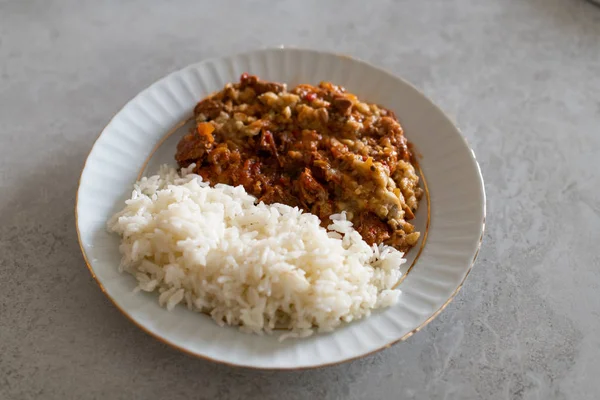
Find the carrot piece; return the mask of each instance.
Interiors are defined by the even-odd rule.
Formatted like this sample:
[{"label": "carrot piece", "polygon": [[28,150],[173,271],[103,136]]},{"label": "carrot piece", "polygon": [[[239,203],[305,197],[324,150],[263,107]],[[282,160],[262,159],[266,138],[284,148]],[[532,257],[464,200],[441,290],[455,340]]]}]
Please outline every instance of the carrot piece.
[{"label": "carrot piece", "polygon": [[212,134],[212,133],[215,129],[213,125],[207,122],[202,122],[197,124],[197,131],[199,136],[206,138],[206,139],[209,143],[213,143],[214,142],[214,138]]}]

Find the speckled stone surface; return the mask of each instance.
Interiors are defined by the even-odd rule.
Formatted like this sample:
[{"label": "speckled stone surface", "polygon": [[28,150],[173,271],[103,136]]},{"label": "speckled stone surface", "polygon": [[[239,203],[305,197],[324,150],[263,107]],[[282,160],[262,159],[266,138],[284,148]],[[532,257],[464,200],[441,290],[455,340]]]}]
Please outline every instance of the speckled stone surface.
[{"label": "speckled stone surface", "polygon": [[[0,1],[0,399],[373,399],[597,399],[600,392],[600,188],[600,9],[582,0],[555,0],[319,1],[37,1]],[[488,197],[488,225],[478,263],[457,298],[436,320],[406,342],[361,360],[320,370],[281,373],[235,369],[192,358],[161,344],[133,326],[102,294],[85,267],[76,239],[73,211],[78,175],[94,140],[113,114],[139,91],[167,73],[205,58],[282,43],[347,53],[380,65],[411,81],[435,101],[457,122],[476,152],[483,171]]]}]

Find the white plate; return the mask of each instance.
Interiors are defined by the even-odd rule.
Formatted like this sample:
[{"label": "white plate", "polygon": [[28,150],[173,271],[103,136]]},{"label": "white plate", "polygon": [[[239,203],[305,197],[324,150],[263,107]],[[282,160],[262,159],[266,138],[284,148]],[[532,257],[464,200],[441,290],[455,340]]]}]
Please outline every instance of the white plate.
[{"label": "white plate", "polygon": [[[485,195],[481,174],[473,153],[451,121],[427,98],[403,80],[363,62],[344,56],[300,49],[270,49],[201,62],[170,74],[136,96],[113,118],[95,143],[82,172],[76,203],[76,222],[81,247],[87,264],[103,291],[127,317],[145,331],[162,341],[193,355],[232,365],[273,369],[291,369],[324,366],[364,356],[407,338],[433,319],[457,293],[473,264],[481,243],[485,216]],[[243,72],[255,74],[264,79],[289,83],[288,87],[300,83],[317,83],[324,80],[340,84],[363,99],[384,105],[396,113],[408,137],[422,156],[420,164],[429,189],[429,198],[423,200],[417,215],[416,227],[428,237],[417,262],[400,286],[402,293],[398,304],[360,321],[346,325],[332,333],[315,335],[306,339],[278,342],[276,337],[244,334],[232,327],[220,328],[208,317],[177,306],[171,313],[159,307],[155,294],[131,293],[136,284],[133,277],[117,272],[120,257],[117,237],[106,232],[106,219],[124,206],[123,201],[130,195],[133,183],[147,165],[151,174],[162,161],[174,164],[175,145],[185,128],[180,124],[190,116],[195,105],[200,99],[221,88],[228,82],[237,81]],[[408,254],[408,266],[417,256],[421,243]],[[430,204],[430,226],[427,230],[428,200]]]}]

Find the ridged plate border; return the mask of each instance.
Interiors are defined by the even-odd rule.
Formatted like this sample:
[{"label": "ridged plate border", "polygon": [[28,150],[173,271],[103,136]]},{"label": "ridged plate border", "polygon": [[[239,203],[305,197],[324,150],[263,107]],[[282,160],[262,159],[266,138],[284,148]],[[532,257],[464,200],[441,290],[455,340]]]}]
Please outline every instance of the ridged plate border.
[{"label": "ridged plate border", "polygon": [[[192,355],[231,365],[268,369],[297,369],[325,366],[357,358],[387,347],[412,335],[438,315],[457,293],[472,267],[481,243],[485,221],[485,195],[482,177],[473,152],[452,122],[430,100],[409,84],[385,71],[346,56],[310,50],[279,48],[263,50],[200,62],[173,73],[153,84],[124,106],[101,133],[87,159],[80,180],[75,209],[78,236],[86,264],[103,291],[124,314],[143,330],[160,340]],[[305,82],[316,83],[324,79],[340,84],[363,99],[385,105],[396,113],[408,137],[422,155],[421,167],[430,187],[431,217],[428,241],[416,265],[401,285],[402,295],[397,305],[363,320],[347,325],[332,333],[316,335],[307,339],[278,342],[273,337],[246,335],[233,328],[220,328],[206,317],[179,307],[169,313],[158,306],[153,294],[133,294],[134,279],[118,272],[118,239],[105,231],[105,224],[110,215],[122,207],[123,202],[130,194],[132,184],[149,153],[174,126],[189,116],[198,100],[223,87],[225,83],[237,80],[242,72],[254,73],[265,79],[286,82],[290,85]]]}]

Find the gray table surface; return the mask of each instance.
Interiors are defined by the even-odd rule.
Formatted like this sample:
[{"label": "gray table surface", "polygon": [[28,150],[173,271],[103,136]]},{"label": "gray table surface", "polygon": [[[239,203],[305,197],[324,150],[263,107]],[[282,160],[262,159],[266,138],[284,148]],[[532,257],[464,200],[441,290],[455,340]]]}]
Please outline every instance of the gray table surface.
[{"label": "gray table surface", "polygon": [[[0,399],[250,399],[597,399],[600,392],[600,271],[600,9],[580,0],[299,1],[10,1],[0,0]],[[457,298],[436,320],[406,342],[360,360],[325,369],[279,373],[230,368],[187,356],[162,344],[136,328],[104,297],[85,267],[76,238],[73,207],[80,170],[96,136],[115,112],[139,91],[167,73],[206,58],[281,43],[353,54],[392,71],[420,87],[454,119],[473,147],[481,164],[488,194],[488,225],[478,263]]]}]

